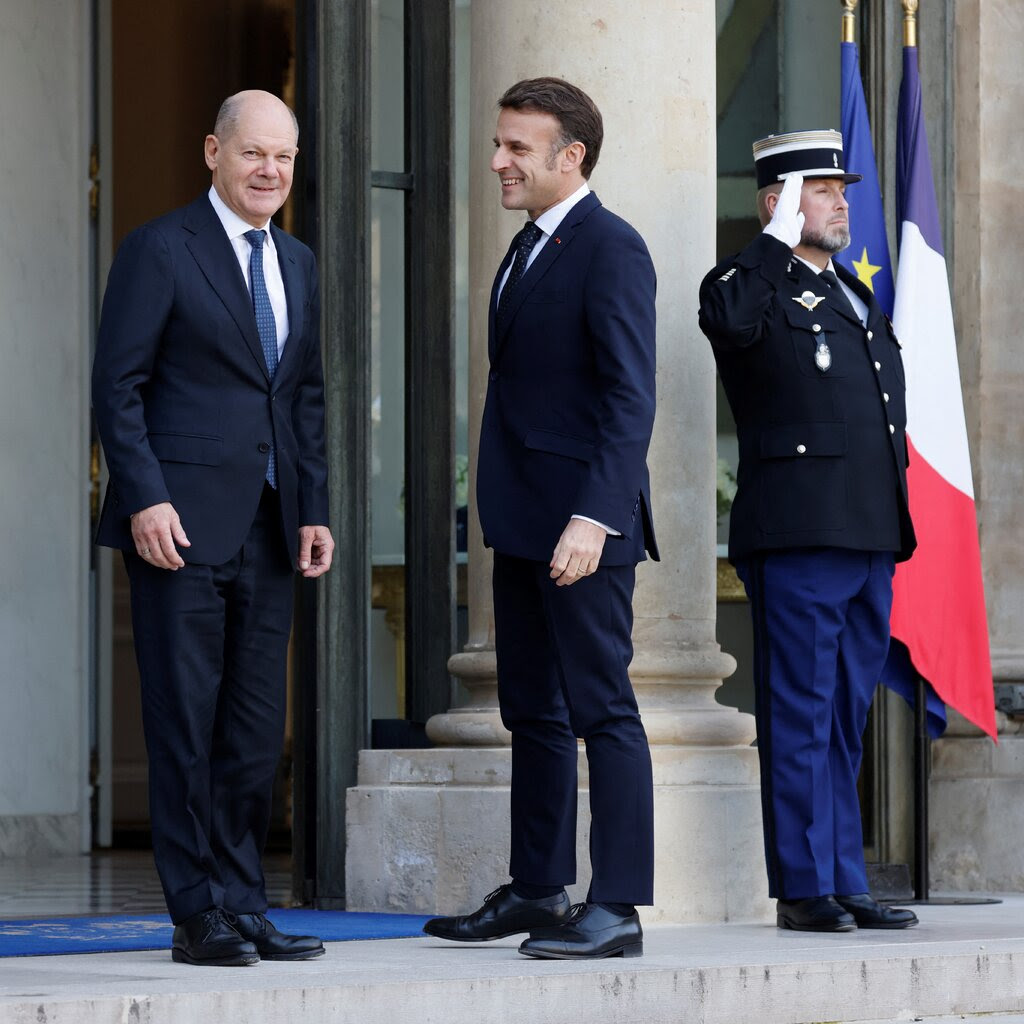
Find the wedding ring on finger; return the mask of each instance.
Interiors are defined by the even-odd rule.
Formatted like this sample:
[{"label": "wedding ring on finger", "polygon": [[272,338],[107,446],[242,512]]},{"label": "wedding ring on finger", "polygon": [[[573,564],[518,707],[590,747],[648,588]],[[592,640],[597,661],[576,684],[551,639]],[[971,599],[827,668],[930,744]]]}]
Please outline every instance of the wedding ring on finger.
[{"label": "wedding ring on finger", "polygon": [[141,549],[141,555],[144,557],[149,557],[152,550],[148,547]]}]

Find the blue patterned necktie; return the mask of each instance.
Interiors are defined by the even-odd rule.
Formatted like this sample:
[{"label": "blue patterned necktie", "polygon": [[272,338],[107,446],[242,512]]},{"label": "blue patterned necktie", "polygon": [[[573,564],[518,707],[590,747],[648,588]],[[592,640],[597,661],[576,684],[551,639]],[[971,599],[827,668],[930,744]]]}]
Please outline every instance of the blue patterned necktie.
[{"label": "blue patterned necktie", "polygon": [[[273,310],[266,285],[263,266],[263,257],[266,232],[261,229],[254,229],[246,232],[244,236],[250,245],[250,280],[251,294],[257,327],[270,378],[273,380],[278,364],[277,329]],[[266,475],[267,482],[273,487],[277,488],[276,453],[273,444],[269,454]]]},{"label": "blue patterned necktie", "polygon": [[510,273],[500,295],[497,310],[499,318],[503,315],[508,305],[513,291],[525,272],[531,252],[544,233],[534,222],[530,221],[523,228],[518,236],[515,247],[515,255]]}]

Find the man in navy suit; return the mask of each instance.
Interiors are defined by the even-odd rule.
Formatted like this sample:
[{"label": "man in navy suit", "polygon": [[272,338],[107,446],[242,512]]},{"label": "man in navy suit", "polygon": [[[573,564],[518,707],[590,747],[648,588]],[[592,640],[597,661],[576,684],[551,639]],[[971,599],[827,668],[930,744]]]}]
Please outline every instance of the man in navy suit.
[{"label": "man in navy suit", "polygon": [[[635,566],[648,552],[656,559],[646,458],[655,412],[655,273],[646,246],[634,228],[604,208],[586,184],[599,155],[603,134],[601,115],[588,95],[564,80],[544,78],[519,82],[502,96],[491,169],[499,176],[503,208],[527,211],[530,217],[499,268],[491,295],[489,329],[490,374],[479,447],[477,498],[485,542],[494,549],[493,589],[499,699],[503,722],[512,734],[511,882],[496,889],[472,915],[428,921],[427,933],[459,941],[480,941],[530,931],[519,952],[544,959],[642,955],[642,932],[635,906],[653,902],[653,794],[649,749],[628,674]],[[585,742],[589,768],[592,878],[587,902],[571,910],[565,888],[575,877],[578,737]]]},{"label": "man in navy suit", "polygon": [[881,906],[868,893],[857,785],[868,708],[887,655],[894,561],[910,557],[916,542],[907,504],[905,382],[899,343],[871,291],[831,258],[850,244],[846,187],[861,176],[844,170],[841,134],[830,129],[771,136],[754,143],[762,233],[741,252],[726,259],[706,276],[700,288],[700,326],[709,339],[736,423],[740,457],[735,501],[731,510],[729,552],[749,595],[754,626],[754,669],[765,848],[770,895],[778,899],[778,927],[812,931],[910,927],[918,921],[912,911]]},{"label": "man in navy suit", "polygon": [[103,305],[93,372],[93,410],[111,474],[96,542],[122,550],[130,582],[134,638],[141,679],[143,721],[150,767],[150,807],[154,854],[174,929],[172,957],[181,963],[246,966],[262,959],[303,960],[324,953],[319,938],[282,935],[269,921],[261,859],[270,817],[272,785],[284,735],[286,662],[295,570],[312,579],[329,570],[334,545],[328,526],[323,390],[316,267],[311,251],[269,222],[288,196],[297,149],[297,123],[291,110],[269,93],[248,91],[226,99],[204,147],[213,187],[194,203],[138,228],[122,242],[111,269]]}]

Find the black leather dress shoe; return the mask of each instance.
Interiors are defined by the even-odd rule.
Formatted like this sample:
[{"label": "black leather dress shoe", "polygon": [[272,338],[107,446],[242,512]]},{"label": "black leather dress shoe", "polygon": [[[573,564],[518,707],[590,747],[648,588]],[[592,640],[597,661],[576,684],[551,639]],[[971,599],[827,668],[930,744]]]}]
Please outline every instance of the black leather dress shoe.
[{"label": "black leather dress shoe", "polygon": [[856,930],[857,922],[852,914],[843,909],[830,894],[796,900],[777,900],[777,924],[779,928],[803,931],[828,932],[842,932]]},{"label": "black leather dress shoe", "polygon": [[299,936],[282,933],[270,922],[264,914],[237,914],[234,926],[242,937],[253,943],[262,960],[301,960],[314,958],[323,955],[325,951],[322,941],[315,936]]},{"label": "black leather dress shoe", "polygon": [[868,893],[849,895],[835,895],[836,902],[853,916],[859,928],[890,929],[901,929],[911,927],[918,924],[918,918],[913,912],[907,909],[888,907],[878,903]]},{"label": "black leather dress shoe", "polygon": [[561,926],[531,930],[530,937],[518,947],[521,954],[535,958],[556,959],[593,959],[611,957],[640,957],[643,953],[643,934],[637,912],[625,916],[614,913],[595,903],[574,905],[570,919]]},{"label": "black leather dress shoe", "polygon": [[230,922],[229,916],[220,908],[211,908],[188,918],[174,928],[172,943],[172,959],[176,962],[202,966],[250,966],[258,963],[260,959],[256,946],[242,937]]},{"label": "black leather dress shoe", "polygon": [[557,925],[566,919],[570,910],[569,898],[564,890],[555,896],[533,899],[518,897],[509,883],[488,894],[480,908],[470,915],[434,918],[425,923],[423,930],[429,935],[456,941],[475,942],[492,940],[550,925]]}]

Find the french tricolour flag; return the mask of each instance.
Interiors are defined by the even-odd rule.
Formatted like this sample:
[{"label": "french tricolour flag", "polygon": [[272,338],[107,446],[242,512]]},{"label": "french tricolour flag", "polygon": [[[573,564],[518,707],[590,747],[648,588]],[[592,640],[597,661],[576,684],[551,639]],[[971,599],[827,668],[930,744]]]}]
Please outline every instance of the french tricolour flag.
[{"label": "french tricolour flag", "polygon": [[902,346],[907,385],[910,508],[919,544],[911,560],[897,566],[891,623],[894,642],[887,671],[899,670],[901,658],[934,687],[939,697],[995,739],[996,733],[993,686],[974,496],[947,275],[925,127],[916,47],[904,47],[897,139],[897,218],[900,234],[893,321]]}]

